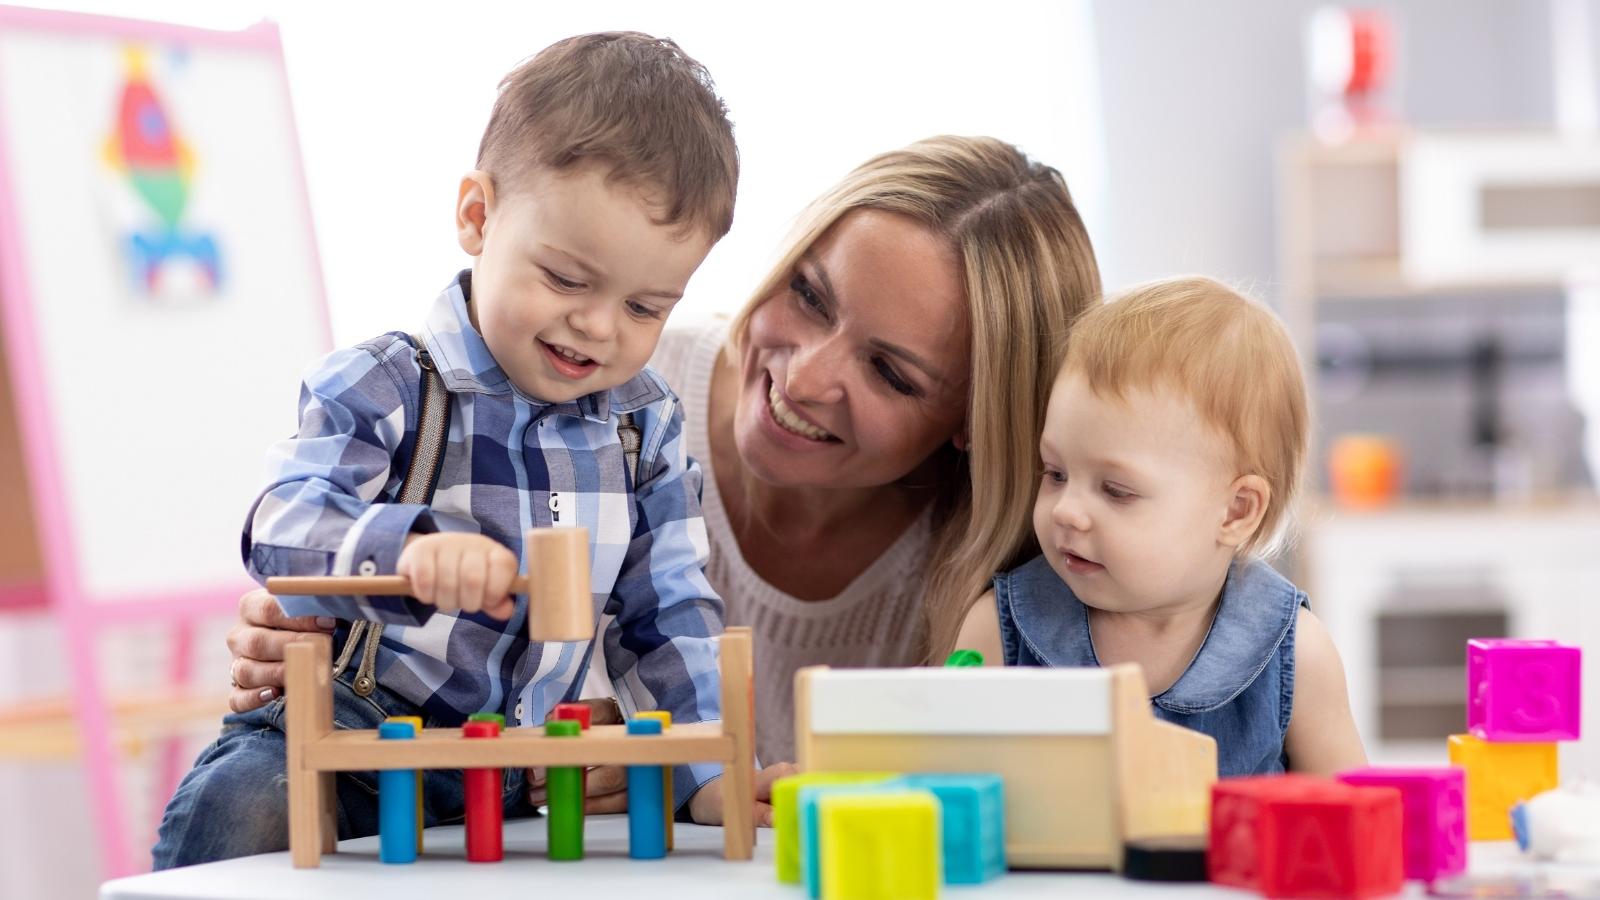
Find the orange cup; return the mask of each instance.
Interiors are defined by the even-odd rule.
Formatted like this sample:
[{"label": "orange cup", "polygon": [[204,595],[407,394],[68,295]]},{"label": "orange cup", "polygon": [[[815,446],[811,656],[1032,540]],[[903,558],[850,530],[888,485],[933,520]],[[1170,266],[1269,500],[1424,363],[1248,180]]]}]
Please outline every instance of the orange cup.
[{"label": "orange cup", "polygon": [[1358,509],[1371,509],[1391,503],[1399,493],[1402,465],[1402,454],[1398,445],[1391,440],[1377,435],[1354,434],[1341,436],[1332,443],[1329,455],[1330,479],[1334,498],[1342,506]]}]

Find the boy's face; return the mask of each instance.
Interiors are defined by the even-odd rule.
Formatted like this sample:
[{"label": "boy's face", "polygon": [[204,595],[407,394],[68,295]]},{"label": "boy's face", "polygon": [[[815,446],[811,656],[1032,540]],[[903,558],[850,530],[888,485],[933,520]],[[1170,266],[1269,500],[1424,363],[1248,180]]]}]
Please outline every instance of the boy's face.
[{"label": "boy's face", "polygon": [[627,183],[606,181],[608,169],[591,163],[559,171],[540,168],[495,192],[486,173],[473,171],[463,178],[457,209],[458,238],[463,249],[475,258],[469,315],[499,365],[521,392],[544,402],[563,402],[622,384],[637,374],[651,357],[667,317],[714,242],[704,232],[657,224],[645,194]]},{"label": "boy's face", "polygon": [[1240,537],[1241,502],[1248,506],[1250,488],[1266,484],[1254,475],[1236,479],[1230,443],[1203,420],[1190,402],[1169,388],[1129,390],[1122,400],[1097,396],[1080,374],[1066,374],[1057,380],[1049,401],[1041,442],[1042,473],[1034,513],[1035,533],[1052,568],[1086,605],[1112,612],[1162,611],[1212,601]]}]

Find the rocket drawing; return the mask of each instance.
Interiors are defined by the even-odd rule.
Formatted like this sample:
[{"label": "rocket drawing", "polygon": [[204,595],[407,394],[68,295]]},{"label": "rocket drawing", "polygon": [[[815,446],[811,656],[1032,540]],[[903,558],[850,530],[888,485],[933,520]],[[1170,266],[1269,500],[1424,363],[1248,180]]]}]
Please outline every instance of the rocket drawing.
[{"label": "rocket drawing", "polygon": [[128,236],[126,247],[136,277],[147,291],[155,288],[162,266],[172,259],[187,257],[198,263],[214,290],[220,282],[220,268],[216,243],[210,234],[184,234],[181,224],[189,198],[196,166],[195,155],[176,129],[175,124],[149,76],[145,53],[136,47],[125,50],[125,76],[114,127],[103,148],[104,160],[123,177],[156,219],[155,227]]}]

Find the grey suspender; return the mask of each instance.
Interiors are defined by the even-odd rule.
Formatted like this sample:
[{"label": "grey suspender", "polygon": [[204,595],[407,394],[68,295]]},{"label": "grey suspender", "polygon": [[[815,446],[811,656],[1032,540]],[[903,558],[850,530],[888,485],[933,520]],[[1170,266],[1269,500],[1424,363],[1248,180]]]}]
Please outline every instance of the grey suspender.
[{"label": "grey suspender", "polygon": [[[421,370],[417,429],[412,456],[406,475],[394,502],[426,505],[431,503],[442,465],[448,434],[451,403],[451,396],[420,336],[412,336]],[[350,687],[361,697],[369,696],[376,687],[375,666],[383,624],[375,621],[355,620],[339,656],[333,665],[333,676],[337,677],[345,670],[357,646],[363,646],[362,658]]]},{"label": "grey suspender", "polygon": [[[441,470],[447,443],[452,398],[420,336],[412,336],[422,374],[417,427],[411,462],[394,502],[410,504],[431,504]],[[359,696],[368,697],[376,687],[375,664],[384,623],[357,619],[352,622],[349,635],[333,668],[333,676],[337,677],[346,669],[357,645],[365,638],[362,659],[351,687]],[[619,415],[618,432],[628,472],[628,489],[632,491],[636,480],[641,434],[629,412]]]}]

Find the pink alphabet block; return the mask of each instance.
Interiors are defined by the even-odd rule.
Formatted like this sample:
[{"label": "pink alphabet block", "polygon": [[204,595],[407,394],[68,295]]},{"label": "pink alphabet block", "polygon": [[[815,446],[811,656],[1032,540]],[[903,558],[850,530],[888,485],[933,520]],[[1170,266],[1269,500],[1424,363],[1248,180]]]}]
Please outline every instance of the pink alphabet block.
[{"label": "pink alphabet block", "polygon": [[1385,786],[1397,788],[1401,794],[1404,873],[1406,878],[1428,881],[1461,873],[1466,869],[1467,836],[1464,803],[1464,771],[1456,767],[1407,768],[1366,767],[1339,773],[1338,780],[1357,786]]},{"label": "pink alphabet block", "polygon": [[1580,692],[1581,648],[1549,640],[1469,639],[1467,651],[1468,708],[1468,729],[1472,735],[1490,742],[1535,742],[1574,741],[1580,737],[1581,696]]}]

